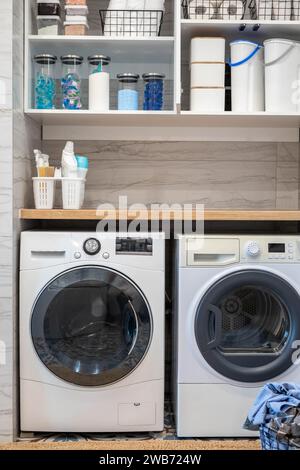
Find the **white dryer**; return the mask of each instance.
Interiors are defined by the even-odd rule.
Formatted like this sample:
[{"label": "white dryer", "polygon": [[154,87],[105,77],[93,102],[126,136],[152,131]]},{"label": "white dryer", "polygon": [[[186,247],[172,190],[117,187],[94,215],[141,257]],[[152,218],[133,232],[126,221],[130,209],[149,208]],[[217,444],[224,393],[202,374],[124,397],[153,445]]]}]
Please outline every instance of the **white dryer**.
[{"label": "white dryer", "polygon": [[177,241],[176,277],[175,362],[174,389],[177,432],[178,436],[233,437],[252,435],[251,431],[245,431],[242,427],[248,412],[261,386],[267,381],[300,382],[300,368],[292,363],[300,335],[300,236],[220,236],[184,236]]},{"label": "white dryer", "polygon": [[165,244],[162,234],[141,234],[135,235],[102,233],[62,232],[22,232],[21,243],[20,304],[20,385],[21,431],[77,432],[156,431],[163,429],[164,400],[164,324]]}]

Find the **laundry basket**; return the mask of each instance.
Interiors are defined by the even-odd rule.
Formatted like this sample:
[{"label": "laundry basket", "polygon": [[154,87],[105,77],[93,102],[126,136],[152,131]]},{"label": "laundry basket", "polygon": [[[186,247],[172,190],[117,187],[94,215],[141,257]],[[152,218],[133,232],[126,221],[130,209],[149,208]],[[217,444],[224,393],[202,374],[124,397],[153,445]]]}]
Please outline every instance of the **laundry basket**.
[{"label": "laundry basket", "polygon": [[33,183],[34,197],[35,205],[36,209],[53,209],[55,197],[56,181],[54,178],[46,177],[32,177]]},{"label": "laundry basket", "polygon": [[70,209],[77,210],[81,208],[83,204],[84,200],[85,184],[85,178],[62,178],[62,195],[63,209]]},{"label": "laundry basket", "polygon": [[300,446],[293,442],[293,439],[287,438],[282,439],[278,438],[278,432],[269,425],[265,424],[260,426],[259,431],[261,443],[262,450],[300,450]]}]

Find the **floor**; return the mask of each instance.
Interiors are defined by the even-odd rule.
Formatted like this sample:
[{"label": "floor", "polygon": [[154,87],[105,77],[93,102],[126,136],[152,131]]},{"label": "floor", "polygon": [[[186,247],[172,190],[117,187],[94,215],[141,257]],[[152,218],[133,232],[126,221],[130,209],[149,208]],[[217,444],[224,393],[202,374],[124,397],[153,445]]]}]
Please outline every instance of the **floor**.
[{"label": "floor", "polygon": [[171,450],[260,450],[260,443],[258,439],[224,439],[220,440],[212,439],[178,439],[176,435],[174,419],[171,403],[167,401],[165,411],[165,429],[161,432],[113,434],[112,433],[74,434],[37,434],[33,437],[25,434],[15,444],[0,444],[0,450],[57,450],[123,450],[161,450],[159,449]]}]

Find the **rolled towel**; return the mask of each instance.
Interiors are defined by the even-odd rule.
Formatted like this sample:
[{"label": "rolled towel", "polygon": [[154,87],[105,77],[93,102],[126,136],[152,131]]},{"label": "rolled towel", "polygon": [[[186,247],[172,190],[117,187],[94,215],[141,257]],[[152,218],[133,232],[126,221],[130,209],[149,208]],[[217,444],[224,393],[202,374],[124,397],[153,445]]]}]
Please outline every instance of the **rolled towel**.
[{"label": "rolled towel", "polygon": [[189,9],[189,18],[192,19],[212,19],[217,17],[218,4],[221,2],[206,0],[190,0],[188,7]]},{"label": "rolled towel", "polygon": [[273,18],[271,19],[278,20],[290,20],[292,15],[292,1],[286,0],[277,0],[275,1],[273,0]]},{"label": "rolled towel", "polygon": [[273,9],[272,0],[256,0],[257,18],[258,19],[266,20],[270,20],[273,19]]},{"label": "rolled towel", "polygon": [[[126,8],[126,0],[110,0],[107,13],[106,14],[104,33],[105,36],[114,35],[118,36],[123,35],[124,29],[124,11]],[[111,10],[124,10],[119,12],[117,11],[108,11]]]},{"label": "rolled towel", "polygon": [[218,13],[220,14],[217,16],[221,19],[228,20],[238,20],[243,18],[244,14],[244,5],[242,1],[240,0],[224,0],[220,6],[219,9]]}]

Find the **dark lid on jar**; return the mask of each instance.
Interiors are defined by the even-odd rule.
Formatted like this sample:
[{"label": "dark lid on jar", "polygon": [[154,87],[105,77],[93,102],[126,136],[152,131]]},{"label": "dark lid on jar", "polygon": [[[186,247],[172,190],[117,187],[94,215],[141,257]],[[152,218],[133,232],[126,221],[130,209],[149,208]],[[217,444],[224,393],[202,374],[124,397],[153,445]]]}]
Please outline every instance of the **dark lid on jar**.
[{"label": "dark lid on jar", "polygon": [[99,54],[93,54],[95,55],[90,55],[88,58],[89,63],[92,65],[97,65],[101,64],[104,65],[108,65],[111,61],[111,57],[105,55]]},{"label": "dark lid on jar", "polygon": [[61,60],[63,64],[68,65],[78,65],[82,64],[83,60],[83,57],[78,55],[68,54],[69,55],[65,55],[61,56]]},{"label": "dark lid on jar", "polygon": [[44,65],[51,64],[55,64],[57,60],[57,58],[55,55],[49,54],[38,54],[34,56],[34,61],[39,64]]},{"label": "dark lid on jar", "polygon": [[165,78],[165,74],[159,73],[146,73],[142,75],[142,78],[146,81],[155,79],[160,80],[164,79]]},{"label": "dark lid on jar", "polygon": [[117,79],[122,82],[127,83],[136,83],[139,79],[140,78],[139,74],[131,73],[122,73],[117,75]]}]

